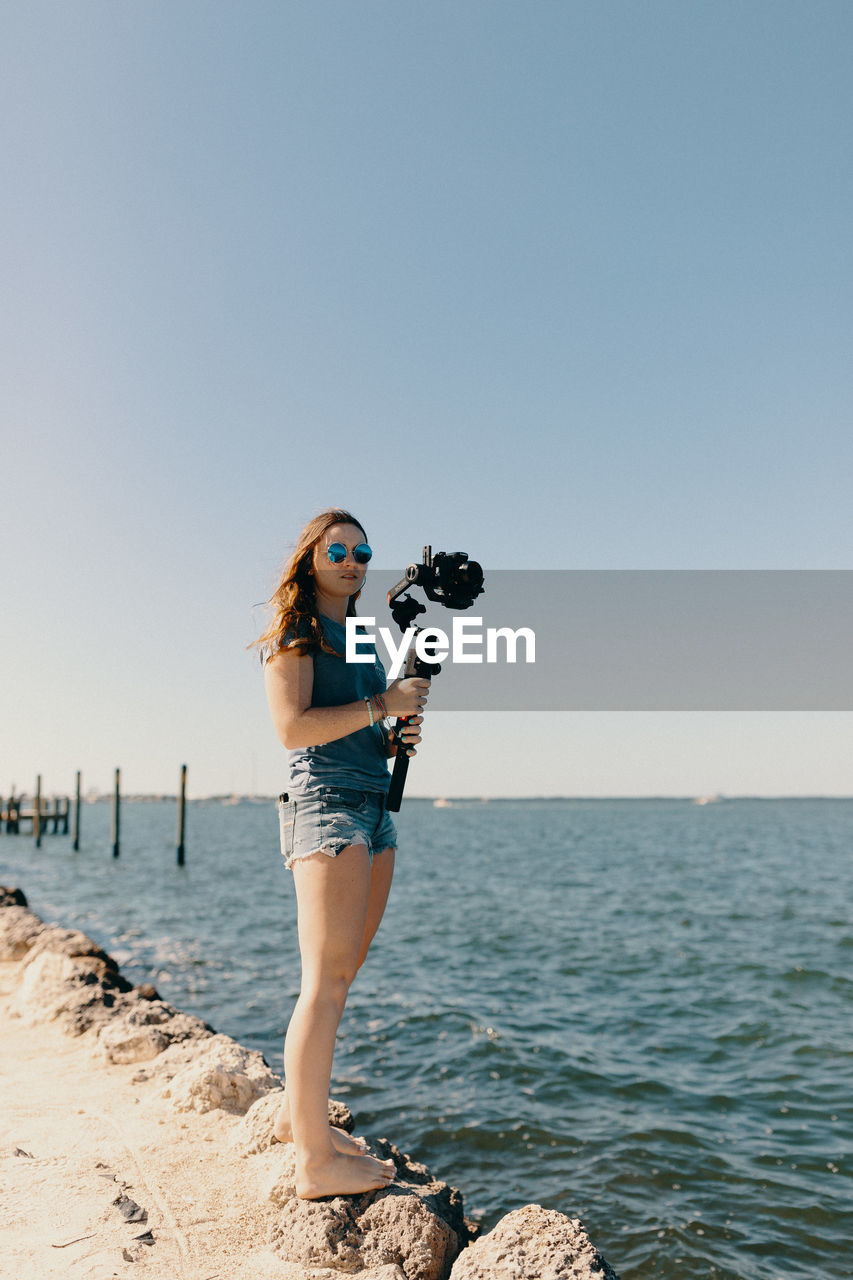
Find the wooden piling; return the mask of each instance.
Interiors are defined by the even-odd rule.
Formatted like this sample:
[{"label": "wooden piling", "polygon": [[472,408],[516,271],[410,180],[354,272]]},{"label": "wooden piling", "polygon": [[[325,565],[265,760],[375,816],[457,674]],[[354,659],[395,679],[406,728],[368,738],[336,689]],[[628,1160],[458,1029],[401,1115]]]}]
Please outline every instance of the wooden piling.
[{"label": "wooden piling", "polygon": [[116,767],[115,774],[115,780],[112,810],[112,828],[111,832],[112,848],[112,856],[115,858],[119,857],[120,835],[120,770]]},{"label": "wooden piling", "polygon": [[79,850],[80,822],[81,784],[81,772],[77,770],[76,777],[76,796],[75,803],[74,824],[73,843],[72,847],[75,851]]},{"label": "wooden piling", "polygon": [[185,866],[185,844],[184,840],[185,830],[185,802],[187,767],[185,763],[181,768],[180,791],[178,801],[177,859],[177,866]]},{"label": "wooden piling", "polygon": [[41,847],[41,775],[39,774],[36,781],[36,791],[33,808],[33,835],[36,849]]}]

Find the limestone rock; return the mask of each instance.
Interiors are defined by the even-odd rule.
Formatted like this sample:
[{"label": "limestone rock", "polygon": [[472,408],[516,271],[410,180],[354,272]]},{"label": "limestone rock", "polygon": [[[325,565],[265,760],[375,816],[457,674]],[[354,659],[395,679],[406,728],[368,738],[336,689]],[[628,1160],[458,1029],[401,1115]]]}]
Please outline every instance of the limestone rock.
[{"label": "limestone rock", "polygon": [[372,1152],[380,1158],[393,1160],[397,1171],[397,1183],[406,1185],[410,1194],[416,1195],[430,1211],[447,1223],[459,1238],[460,1246],[468,1241],[470,1235],[464,1216],[463,1198],[460,1191],[439,1179],[423,1164],[414,1160],[386,1139],[380,1139],[372,1145]]},{"label": "limestone rock", "polygon": [[17,887],[0,886],[0,907],[17,906],[27,907],[28,903],[24,891]]},{"label": "limestone rock", "polygon": [[398,1180],[388,1188],[356,1197],[336,1197],[314,1202],[286,1197],[287,1185],[283,1170],[281,1181],[268,1189],[283,1210],[272,1230],[270,1242],[282,1259],[307,1266],[330,1266],[344,1272],[366,1267],[397,1266],[408,1280],[447,1280],[454,1260],[466,1240],[461,1193],[434,1178],[427,1168],[412,1161],[387,1141],[371,1144],[373,1153],[383,1158],[393,1157],[398,1170]]},{"label": "limestone rock", "polygon": [[329,1099],[329,1123],[349,1133],[353,1133],[355,1126],[355,1122],[351,1112],[347,1106],[339,1100]]},{"label": "limestone rock", "polygon": [[87,969],[116,989],[124,992],[132,990],[132,986],[120,974],[117,962],[95,942],[81,931],[63,928],[58,926],[46,925],[35,940],[31,952],[31,959],[45,951],[62,954],[75,959]]},{"label": "limestone rock", "polygon": [[268,1150],[273,1146],[280,1146],[274,1138],[273,1129],[275,1118],[283,1097],[284,1091],[280,1084],[279,1089],[270,1091],[255,1101],[232,1131],[228,1143],[245,1156],[255,1155]]},{"label": "limestone rock", "polygon": [[163,1096],[171,1099],[176,1110],[205,1112],[219,1108],[242,1116],[259,1097],[269,1092],[281,1090],[281,1082],[270,1070],[260,1052],[247,1049],[228,1036],[218,1034],[192,1043],[192,1059],[176,1073],[163,1090]]},{"label": "limestone rock", "polygon": [[428,1201],[404,1188],[393,1187],[378,1194],[361,1216],[358,1223],[362,1236],[361,1256],[365,1265],[395,1263],[401,1267],[408,1280],[445,1280],[462,1245],[460,1238],[446,1222],[428,1207]]},{"label": "limestone rock", "polygon": [[[198,1061],[198,1045],[189,1039],[174,1041],[154,1060],[138,1073],[139,1080],[157,1078],[167,1084],[184,1068]],[[216,1034],[211,1027],[211,1036]]]},{"label": "limestone rock", "polygon": [[0,953],[10,958],[21,958],[22,976],[12,1007],[29,1024],[58,1020],[66,1032],[77,1036],[93,1028],[98,1030],[98,1048],[110,1060],[117,1063],[151,1059],[173,1042],[212,1034],[212,1029],[200,1019],[182,1013],[157,998],[153,988],[137,990],[122,976],[115,960],[83,932],[45,925],[24,907],[11,905],[0,911]]},{"label": "limestone rock", "polygon": [[114,1014],[98,1031],[98,1050],[112,1063],[124,1063],[152,1060],[173,1043],[206,1039],[214,1034],[212,1028],[200,1018],[178,1012],[175,1008],[162,1000],[146,998],[137,991],[126,996]]},{"label": "limestone rock", "polygon": [[38,930],[35,924],[39,917],[28,920],[18,914],[22,908],[8,907],[0,912],[0,930],[11,913],[11,935],[21,941],[20,929],[24,931],[26,944],[21,960],[23,974],[14,1002],[15,1011],[29,1024],[59,1019],[66,1033],[79,1035],[111,1015],[116,1003],[133,988],[120,974],[116,961],[81,931],[44,925]]},{"label": "limestone rock", "polygon": [[531,1204],[510,1213],[500,1220],[494,1229],[462,1252],[453,1266],[450,1280],[618,1280],[616,1273],[592,1244],[579,1219],[571,1219],[561,1213]]},{"label": "limestone rock", "polygon": [[81,1034],[107,1015],[107,1010],[115,1004],[116,992],[103,982],[98,970],[101,963],[97,958],[72,956],[60,951],[48,950],[40,947],[40,937],[30,950],[13,1003],[14,1010],[30,1025],[58,1019],[69,1034]]},{"label": "limestone rock", "polygon": [[278,1254],[286,1261],[299,1263],[307,1267],[326,1266],[341,1271],[355,1272],[362,1266],[354,1198],[336,1197],[328,1200],[304,1201],[294,1197],[284,1204],[281,1215],[271,1229],[270,1242]]},{"label": "limestone rock", "polygon": [[[263,1272],[258,1271],[257,1280],[341,1280],[342,1273],[338,1270],[327,1267],[312,1268],[307,1272],[303,1265],[284,1262],[271,1250],[269,1256],[271,1261]],[[405,1273],[395,1264],[359,1270],[352,1275],[352,1280],[406,1280]],[[258,1258],[260,1254],[254,1253],[253,1258]],[[256,1280],[254,1271],[251,1280]]]},{"label": "limestone rock", "polygon": [[[27,908],[23,903],[4,902],[0,911],[0,961],[17,961],[26,956],[45,926],[41,919]],[[0,889],[0,895],[8,895],[19,891]]]},{"label": "limestone rock", "polygon": [[458,1238],[448,1225],[429,1211],[419,1198],[400,1187],[360,1197],[336,1197],[327,1200],[309,1201],[290,1198],[284,1202],[281,1214],[271,1231],[270,1242],[283,1260],[301,1263],[304,1267],[327,1266],[346,1273],[365,1267],[398,1266],[407,1280],[445,1280],[460,1246]]}]

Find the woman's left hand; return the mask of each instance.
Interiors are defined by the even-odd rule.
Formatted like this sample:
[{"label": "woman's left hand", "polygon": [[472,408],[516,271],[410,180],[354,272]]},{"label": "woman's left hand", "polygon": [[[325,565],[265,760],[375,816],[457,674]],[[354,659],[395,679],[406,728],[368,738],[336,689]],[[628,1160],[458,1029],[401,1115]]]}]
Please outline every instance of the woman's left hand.
[{"label": "woman's left hand", "polygon": [[[414,756],[416,752],[416,744],[420,743],[421,739],[420,727],[423,722],[423,715],[413,715],[407,719],[400,732],[400,738],[408,756]],[[399,744],[397,733],[392,729],[389,735],[389,745],[395,754]]]}]

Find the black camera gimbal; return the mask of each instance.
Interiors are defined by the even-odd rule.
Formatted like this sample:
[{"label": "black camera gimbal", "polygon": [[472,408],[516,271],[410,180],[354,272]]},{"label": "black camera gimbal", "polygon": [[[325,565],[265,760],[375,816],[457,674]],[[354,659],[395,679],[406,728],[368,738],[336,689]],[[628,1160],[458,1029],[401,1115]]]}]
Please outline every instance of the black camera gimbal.
[{"label": "black camera gimbal", "polygon": [[[414,586],[420,586],[430,600],[452,609],[468,609],[483,591],[484,574],[478,562],[469,561],[465,552],[432,554],[431,546],[424,546],[422,563],[408,565],[405,577],[388,592],[387,599],[394,620],[404,635],[410,627],[415,618],[425,612],[425,606],[404,593]],[[394,726],[397,751],[387,799],[387,809],[392,812],[399,811],[410,758],[399,733],[409,720],[405,717],[398,717]],[[402,677],[420,676],[430,679],[441,671],[441,664],[427,661],[418,656],[416,649],[417,636],[423,629],[415,626]]]}]

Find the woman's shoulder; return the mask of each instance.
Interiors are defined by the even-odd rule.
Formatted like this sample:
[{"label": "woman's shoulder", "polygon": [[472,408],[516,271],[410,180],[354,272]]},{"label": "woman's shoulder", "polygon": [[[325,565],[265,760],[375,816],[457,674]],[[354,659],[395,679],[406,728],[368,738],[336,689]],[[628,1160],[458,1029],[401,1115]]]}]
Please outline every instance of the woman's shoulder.
[{"label": "woman's shoulder", "polygon": [[314,641],[311,629],[310,622],[306,619],[302,618],[287,626],[280,635],[265,642],[259,649],[259,654],[262,666],[266,666],[271,659],[284,652],[293,652],[301,656],[311,651],[304,646]]}]

